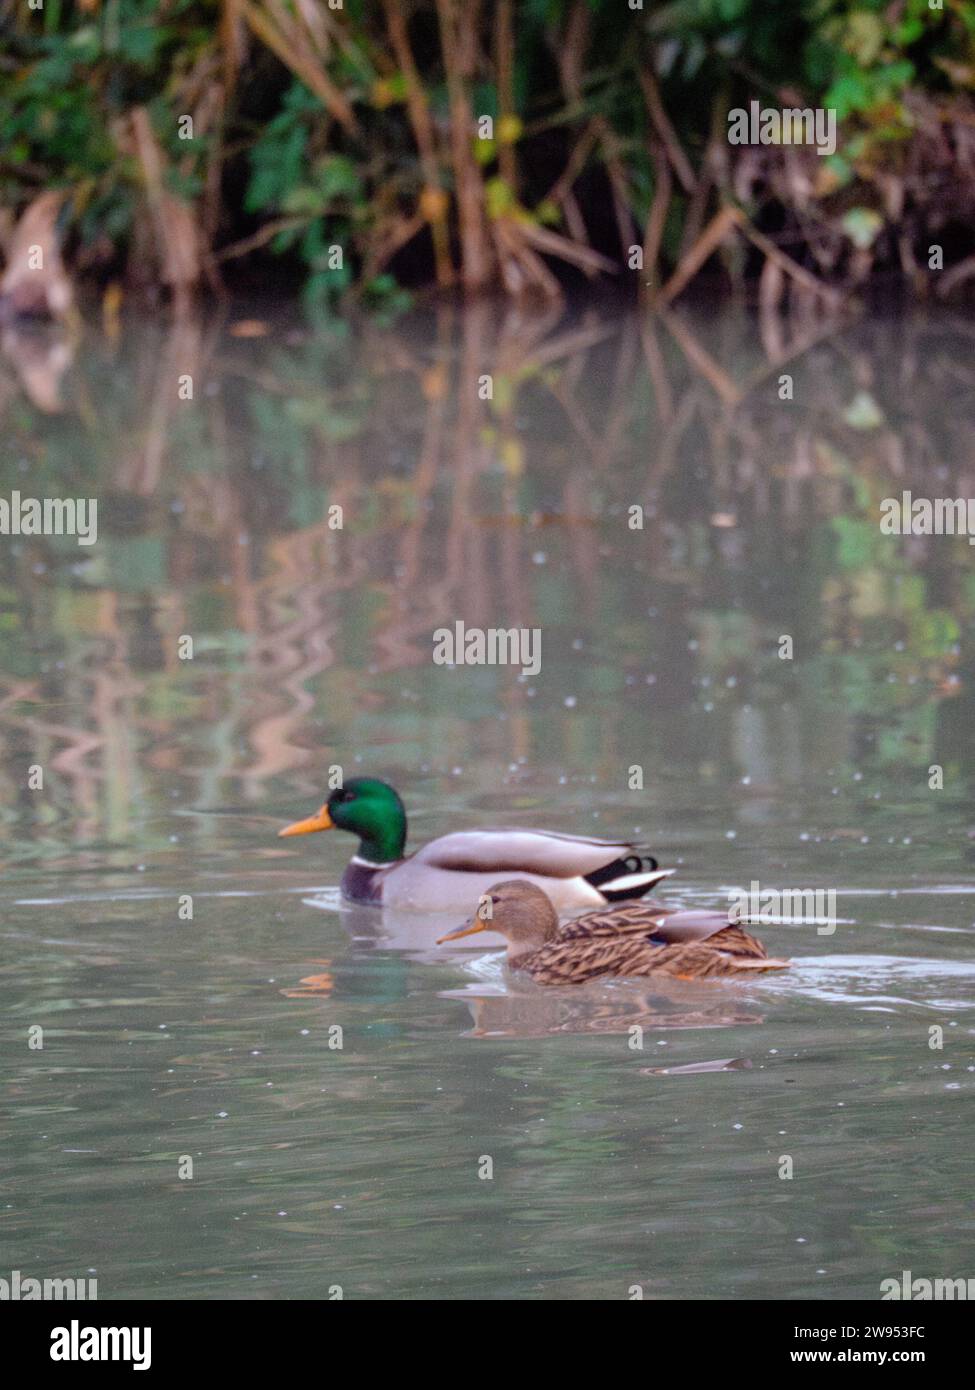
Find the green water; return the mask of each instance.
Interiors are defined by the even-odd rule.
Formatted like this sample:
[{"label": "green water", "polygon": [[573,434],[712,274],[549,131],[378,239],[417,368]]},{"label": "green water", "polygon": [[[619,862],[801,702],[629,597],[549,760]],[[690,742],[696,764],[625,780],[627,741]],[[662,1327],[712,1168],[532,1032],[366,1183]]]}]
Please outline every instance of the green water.
[{"label": "green water", "polygon": [[[247,338],[230,319],[180,327],[131,320],[114,341],[90,327],[82,345],[7,332],[2,345],[0,495],[98,497],[98,542],[0,536],[0,1145],[0,1276],[97,1277],[99,1297],[358,1298],[628,1298],[878,1298],[884,1277],[972,1277],[971,1101],[975,1072],[972,832],[975,550],[963,537],[884,537],[877,522],[884,496],[967,496],[975,425],[970,328],[951,319],[867,320],[837,329],[783,365],[746,315],[683,316],[671,326],[607,311],[532,320],[484,306],[397,322],[317,327],[255,309],[269,331]],[[439,953],[430,944],[444,925],[340,908],[336,884],[354,843],[339,833],[279,842],[276,829],[320,805],[331,765],[393,780],[411,811],[411,843],[486,822],[643,837],[678,872],[663,894],[677,903],[720,906],[748,883],[836,891],[838,929],[769,924],[760,935],[795,968],[765,983],[614,982],[558,992],[508,978],[492,952]],[[541,629],[542,671],[434,665],[432,631],[455,623]],[[778,398],[781,373],[794,376],[792,401]]]}]

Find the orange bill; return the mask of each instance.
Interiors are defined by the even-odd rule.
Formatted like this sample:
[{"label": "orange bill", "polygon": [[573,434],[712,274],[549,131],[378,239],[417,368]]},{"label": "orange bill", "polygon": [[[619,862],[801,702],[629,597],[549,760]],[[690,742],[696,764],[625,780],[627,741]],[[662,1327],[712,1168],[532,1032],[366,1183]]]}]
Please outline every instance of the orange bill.
[{"label": "orange bill", "polygon": [[328,830],[334,827],[334,823],[331,818],[326,803],[315,814],[305,819],[293,823],[278,831],[279,837],[284,837]]},{"label": "orange bill", "polygon": [[492,925],[490,921],[486,922],[476,918],[469,920],[453,931],[437,939],[436,944],[441,944],[445,942],[459,939],[479,932],[492,930]]}]

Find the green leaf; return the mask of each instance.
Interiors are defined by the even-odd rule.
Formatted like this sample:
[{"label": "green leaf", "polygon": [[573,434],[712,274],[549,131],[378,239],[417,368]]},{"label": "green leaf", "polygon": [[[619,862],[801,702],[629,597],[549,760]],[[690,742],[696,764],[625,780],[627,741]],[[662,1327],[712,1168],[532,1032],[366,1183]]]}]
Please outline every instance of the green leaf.
[{"label": "green leaf", "polygon": [[843,411],[843,418],[846,423],[857,430],[867,430],[879,428],[884,422],[884,417],[882,412],[874,399],[868,392],[861,390],[855,396],[853,400]]},{"label": "green leaf", "polygon": [[842,228],[854,245],[861,249],[870,249],[883,227],[883,219],[875,210],[863,207],[856,207],[847,211],[842,218]]}]

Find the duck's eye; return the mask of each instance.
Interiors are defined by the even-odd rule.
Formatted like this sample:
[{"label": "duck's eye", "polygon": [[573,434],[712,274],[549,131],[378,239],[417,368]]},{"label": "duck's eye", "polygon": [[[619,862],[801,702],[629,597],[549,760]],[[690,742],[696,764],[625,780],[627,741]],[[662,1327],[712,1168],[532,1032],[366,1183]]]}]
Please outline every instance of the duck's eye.
[{"label": "duck's eye", "polygon": [[344,803],[354,799],[354,793],[345,789],[341,789],[334,794],[334,800],[338,803]]}]

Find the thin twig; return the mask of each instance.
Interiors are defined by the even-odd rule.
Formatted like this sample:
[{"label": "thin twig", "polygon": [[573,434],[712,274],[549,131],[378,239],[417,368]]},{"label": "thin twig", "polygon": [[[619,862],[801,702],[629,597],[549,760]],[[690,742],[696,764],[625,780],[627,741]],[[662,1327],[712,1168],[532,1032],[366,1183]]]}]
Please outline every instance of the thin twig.
[{"label": "thin twig", "polygon": [[655,78],[649,68],[642,67],[639,75],[648,111],[667,152],[671,164],[685,192],[692,193],[697,181],[689,161],[681,146],[674,129],[666,113]]},{"label": "thin twig", "polygon": [[659,283],[659,259],[666,222],[672,199],[673,185],[670,164],[661,152],[654,159],[656,183],[643,241],[643,266],[649,277],[648,285],[655,291]]},{"label": "thin twig", "polygon": [[800,284],[811,291],[822,296],[834,304],[842,303],[844,298],[842,293],[825,284],[809,271],[796,262],[756,229],[739,213],[734,223],[743,235],[761,250],[766,257],[774,261],[788,274]]},{"label": "thin twig", "polygon": [[312,53],[309,43],[301,41],[301,36],[285,35],[274,20],[256,3],[246,0],[240,0],[241,12],[254,33],[271,49],[284,65],[296,74],[322,102],[331,115],[351,134],[358,131],[358,123],[350,105]]},{"label": "thin twig", "polygon": [[744,214],[735,206],[727,203],[711,220],[688,253],[683,257],[673,274],[660,292],[656,302],[661,306],[669,304],[691,281],[717,248],[722,244],[734,228],[744,222]]}]

